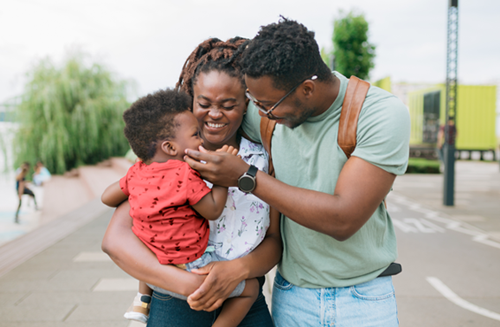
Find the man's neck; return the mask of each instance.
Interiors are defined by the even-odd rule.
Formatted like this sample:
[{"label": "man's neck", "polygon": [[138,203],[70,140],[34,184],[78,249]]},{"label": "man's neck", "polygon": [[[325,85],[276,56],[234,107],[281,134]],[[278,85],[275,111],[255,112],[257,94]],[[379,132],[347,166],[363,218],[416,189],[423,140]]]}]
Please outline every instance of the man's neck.
[{"label": "man's neck", "polygon": [[332,80],[322,83],[317,83],[319,84],[318,88],[317,101],[315,106],[316,110],[314,116],[318,116],[327,111],[337,98],[339,93],[341,82],[339,78],[332,74]]}]

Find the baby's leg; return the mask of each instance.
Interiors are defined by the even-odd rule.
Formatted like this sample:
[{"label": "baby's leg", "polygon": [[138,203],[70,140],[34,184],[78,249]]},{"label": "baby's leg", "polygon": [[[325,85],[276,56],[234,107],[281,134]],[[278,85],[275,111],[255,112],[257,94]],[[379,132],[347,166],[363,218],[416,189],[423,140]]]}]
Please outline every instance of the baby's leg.
[{"label": "baby's leg", "polygon": [[132,304],[124,315],[126,319],[139,321],[145,323],[147,323],[149,312],[151,300],[152,291],[146,283],[142,281],[139,281],[139,291],[136,295],[134,299]]},{"label": "baby's leg", "polygon": [[143,281],[139,281],[139,293],[141,293],[143,295],[147,295],[151,296],[152,294],[152,289],[144,282]]},{"label": "baby's leg", "polygon": [[213,325],[213,327],[228,327],[232,326],[236,327],[244,318],[249,311],[253,304],[257,298],[259,291],[260,286],[256,278],[246,280],[245,287],[242,293],[239,297],[231,298],[227,299],[223,304],[221,312],[216,320]]}]

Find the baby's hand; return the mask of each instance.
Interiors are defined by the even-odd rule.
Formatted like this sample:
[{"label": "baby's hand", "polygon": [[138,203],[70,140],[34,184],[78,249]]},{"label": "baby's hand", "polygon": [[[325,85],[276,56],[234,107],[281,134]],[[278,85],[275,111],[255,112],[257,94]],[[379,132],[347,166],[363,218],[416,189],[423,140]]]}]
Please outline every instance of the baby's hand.
[{"label": "baby's hand", "polygon": [[232,146],[225,145],[221,148],[216,150],[216,152],[226,152],[235,156],[237,156],[238,152],[238,149],[237,149]]}]

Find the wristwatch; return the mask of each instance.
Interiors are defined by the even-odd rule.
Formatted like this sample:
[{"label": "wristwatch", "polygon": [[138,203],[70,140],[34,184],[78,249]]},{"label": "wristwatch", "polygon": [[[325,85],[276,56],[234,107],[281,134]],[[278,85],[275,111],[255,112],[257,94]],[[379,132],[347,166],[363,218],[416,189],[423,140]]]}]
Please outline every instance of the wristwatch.
[{"label": "wristwatch", "polygon": [[255,189],[256,185],[256,176],[258,169],[258,168],[252,165],[251,164],[247,172],[242,175],[238,180],[238,186],[239,190],[245,193],[250,193]]}]

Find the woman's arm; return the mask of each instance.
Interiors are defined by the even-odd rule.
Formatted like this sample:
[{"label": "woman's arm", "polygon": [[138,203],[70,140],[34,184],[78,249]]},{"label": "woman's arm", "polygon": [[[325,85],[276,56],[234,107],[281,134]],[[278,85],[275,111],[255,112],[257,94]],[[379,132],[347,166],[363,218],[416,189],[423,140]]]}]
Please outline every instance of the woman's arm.
[{"label": "woman's arm", "polygon": [[161,265],[154,254],[142,242],[131,230],[132,224],[132,219],[129,214],[130,206],[128,201],[120,205],[114,213],[109,224],[103,239],[102,248],[120,268],[133,277],[137,279],[185,296],[189,296],[193,292],[201,285],[205,277],[190,273],[171,265]]},{"label": "woman's arm", "polygon": [[188,298],[188,302],[193,310],[198,310],[213,311],[222,305],[224,301],[240,282],[245,279],[263,276],[270,270],[280,261],[282,253],[282,243],[280,233],[280,213],[271,207],[270,218],[270,225],[266,234],[265,238],[256,249],[244,257],[229,261],[214,262],[193,272],[204,274],[208,274],[206,279],[200,287],[192,294]]}]

